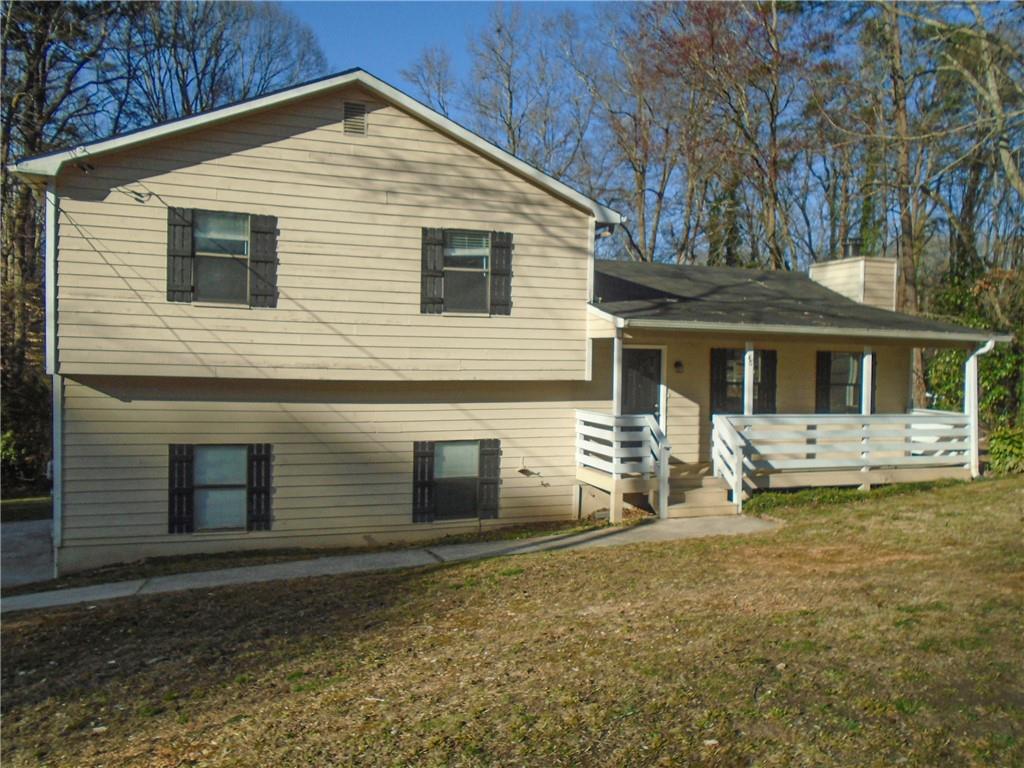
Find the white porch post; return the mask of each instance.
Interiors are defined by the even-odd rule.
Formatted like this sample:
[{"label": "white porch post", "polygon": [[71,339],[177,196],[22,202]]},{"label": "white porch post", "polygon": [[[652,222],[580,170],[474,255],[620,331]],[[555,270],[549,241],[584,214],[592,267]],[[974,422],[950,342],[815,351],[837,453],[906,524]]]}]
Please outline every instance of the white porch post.
[{"label": "white porch post", "polygon": [[[873,359],[871,346],[864,346],[861,362],[861,415],[870,416],[873,404],[872,399]],[[862,426],[862,446],[861,459],[863,463],[860,471],[867,477],[870,470],[868,444],[869,446],[869,424],[865,423]],[[866,479],[858,488],[864,491],[870,490],[871,486],[870,482]]]},{"label": "white porch post", "polygon": [[[622,376],[623,332],[621,328],[616,328],[616,333],[613,344],[613,415],[617,417],[622,415]],[[621,523],[623,512],[623,497],[618,470],[616,464],[617,460],[613,455],[612,460],[613,465],[609,495],[609,522],[613,524]],[[621,435],[620,427],[616,424],[612,429],[612,440],[613,450],[619,447]]]},{"label": "white porch post", "polygon": [[617,327],[613,347],[613,415],[618,416],[622,415],[622,358],[623,350],[622,329]]},{"label": "white porch post", "polygon": [[862,357],[861,374],[861,396],[862,406],[861,411],[862,415],[870,415],[873,410],[873,394],[872,387],[874,359],[871,346],[865,346]]},{"label": "white porch post", "polygon": [[969,436],[970,468],[971,476],[977,478],[980,474],[980,439],[978,358],[992,350],[994,346],[994,340],[990,340],[970,355],[965,363],[965,381],[964,410],[969,422]]},{"label": "white porch post", "polygon": [[754,377],[755,355],[753,344],[752,342],[747,342],[745,347],[743,373],[744,371],[743,392],[743,415],[752,415],[754,404]]}]

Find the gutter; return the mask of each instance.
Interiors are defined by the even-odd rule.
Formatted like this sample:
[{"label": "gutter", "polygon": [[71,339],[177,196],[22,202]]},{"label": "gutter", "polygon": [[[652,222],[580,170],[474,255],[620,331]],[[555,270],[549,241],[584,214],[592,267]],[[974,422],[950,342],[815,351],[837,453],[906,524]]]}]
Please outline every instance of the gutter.
[{"label": "gutter", "polygon": [[965,343],[991,342],[1008,343],[1014,339],[1010,334],[975,333],[899,330],[868,328],[798,326],[774,324],[761,324],[757,325],[716,322],[682,321],[619,318],[604,312],[609,318],[615,317],[627,327],[641,329],[716,331],[744,334],[761,334],[807,336],[862,336],[910,341],[939,341]]},{"label": "gutter", "polygon": [[980,397],[980,388],[978,370],[978,361],[980,357],[992,351],[996,343],[995,339],[989,339],[986,343],[974,351],[968,358],[965,364],[965,376],[964,409],[968,418],[970,449],[970,470],[972,478],[980,477],[980,419],[979,415]]}]

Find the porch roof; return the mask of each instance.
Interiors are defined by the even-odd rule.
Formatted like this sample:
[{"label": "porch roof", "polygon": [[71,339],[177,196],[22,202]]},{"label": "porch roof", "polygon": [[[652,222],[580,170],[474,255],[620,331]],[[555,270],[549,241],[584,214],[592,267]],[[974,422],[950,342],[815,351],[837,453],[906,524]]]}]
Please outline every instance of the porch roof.
[{"label": "porch roof", "polygon": [[785,271],[763,271],[740,268],[622,262],[596,262],[593,307],[621,320],[623,325],[638,328],[723,331],[822,336],[861,336],[904,339],[937,345],[1010,340],[1008,335],[880,309],[853,301],[813,281],[805,273]]}]

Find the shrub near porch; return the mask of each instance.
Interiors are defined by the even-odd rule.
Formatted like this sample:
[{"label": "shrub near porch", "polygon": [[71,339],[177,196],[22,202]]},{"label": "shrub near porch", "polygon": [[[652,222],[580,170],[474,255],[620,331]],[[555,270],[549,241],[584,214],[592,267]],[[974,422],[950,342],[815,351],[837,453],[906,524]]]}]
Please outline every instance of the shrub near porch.
[{"label": "shrub near porch", "polygon": [[772,535],[536,555],[396,573],[319,579],[168,596],[4,618],[3,737],[9,765],[231,765],[737,765],[1011,765],[1024,763],[1024,632],[1024,542],[1021,535],[1024,481],[1004,479],[829,505],[777,507],[771,512],[788,524]]}]

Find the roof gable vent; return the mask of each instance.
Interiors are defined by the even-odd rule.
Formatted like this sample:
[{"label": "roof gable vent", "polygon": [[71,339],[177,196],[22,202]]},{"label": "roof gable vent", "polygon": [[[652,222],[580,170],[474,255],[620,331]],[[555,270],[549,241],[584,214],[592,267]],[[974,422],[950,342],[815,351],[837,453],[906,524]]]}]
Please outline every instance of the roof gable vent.
[{"label": "roof gable vent", "polygon": [[367,135],[366,104],[358,102],[349,102],[345,101],[343,105],[344,120],[343,118],[344,133],[352,135]]}]

